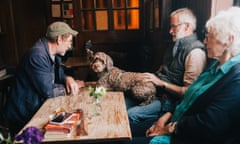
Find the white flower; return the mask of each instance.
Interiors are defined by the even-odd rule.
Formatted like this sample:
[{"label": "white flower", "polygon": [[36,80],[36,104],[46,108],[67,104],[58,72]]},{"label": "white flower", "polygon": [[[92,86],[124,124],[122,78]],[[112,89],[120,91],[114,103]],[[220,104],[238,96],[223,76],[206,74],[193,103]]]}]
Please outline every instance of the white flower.
[{"label": "white flower", "polygon": [[102,86],[98,87],[96,87],[95,93],[98,94],[104,95],[106,92],[105,88]]},{"label": "white flower", "polygon": [[98,86],[100,87],[96,87],[95,89],[91,87],[87,88],[89,89],[89,92],[90,96],[94,96],[95,98],[99,98],[105,95],[106,91],[106,89],[102,86]]}]

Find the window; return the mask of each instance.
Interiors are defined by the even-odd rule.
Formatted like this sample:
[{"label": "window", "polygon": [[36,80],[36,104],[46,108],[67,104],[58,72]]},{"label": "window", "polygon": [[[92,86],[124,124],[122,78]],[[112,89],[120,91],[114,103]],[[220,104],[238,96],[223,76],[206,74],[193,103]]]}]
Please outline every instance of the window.
[{"label": "window", "polygon": [[97,31],[130,30],[139,30],[143,28],[144,24],[146,24],[147,28],[151,30],[160,29],[160,16],[159,12],[160,12],[159,8],[162,0],[145,0],[147,1],[141,0],[75,0],[77,1],[69,0],[51,0],[51,14],[52,20],[61,20],[66,22],[73,27],[77,27],[81,31]]},{"label": "window", "polygon": [[92,31],[111,30],[136,30],[140,29],[140,0],[80,0],[80,8],[81,30],[84,31]]},{"label": "window", "polygon": [[73,28],[74,26],[74,21],[73,8],[73,4],[72,0],[51,0],[51,16],[53,20],[59,20],[64,21],[71,25]]},{"label": "window", "polygon": [[159,0],[153,0],[149,2],[149,7],[150,5],[149,11],[149,15],[147,19],[149,21],[149,25],[148,29],[152,30],[157,29],[159,29],[160,22],[159,21],[160,19],[159,14],[160,16],[159,11],[160,13],[159,8]]}]

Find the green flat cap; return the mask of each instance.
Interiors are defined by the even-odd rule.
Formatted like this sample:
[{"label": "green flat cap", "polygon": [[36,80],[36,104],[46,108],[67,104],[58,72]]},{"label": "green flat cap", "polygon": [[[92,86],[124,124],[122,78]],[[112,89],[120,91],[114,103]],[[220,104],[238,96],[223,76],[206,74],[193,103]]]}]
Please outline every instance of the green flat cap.
[{"label": "green flat cap", "polygon": [[68,34],[73,34],[71,35],[75,36],[79,33],[77,31],[72,29],[69,25],[64,22],[55,22],[51,24],[50,24],[47,29],[46,36],[52,38],[54,38],[61,35]]}]

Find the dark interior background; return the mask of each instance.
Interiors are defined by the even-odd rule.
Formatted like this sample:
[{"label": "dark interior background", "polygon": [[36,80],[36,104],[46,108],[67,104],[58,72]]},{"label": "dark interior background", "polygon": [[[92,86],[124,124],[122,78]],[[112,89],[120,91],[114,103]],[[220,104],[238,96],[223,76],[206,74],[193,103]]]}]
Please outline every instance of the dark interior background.
[{"label": "dark interior background", "polygon": [[[210,0],[203,0],[199,1],[193,0],[158,0],[161,5],[161,28],[155,32],[147,29],[149,12],[148,7],[150,0],[142,0],[144,4],[144,20],[140,23],[144,25],[140,31],[135,31],[127,32],[123,31],[119,32],[115,31],[101,32],[83,32],[76,38],[74,50],[66,57],[66,59],[70,56],[86,56],[85,52],[84,45],[87,40],[92,39],[95,51],[104,51],[110,54],[113,58],[116,65],[126,70],[133,71],[147,71],[152,72],[156,70],[162,62],[162,58],[164,51],[168,46],[171,41],[171,37],[168,33],[169,25],[169,13],[177,8],[188,7],[193,10],[197,16],[198,22],[198,27],[197,32],[201,38],[202,36],[202,30],[206,21],[215,11],[222,8],[219,4]],[[19,1],[9,0],[0,0],[0,24],[1,28],[0,37],[0,67],[5,66],[16,66],[23,55],[33,44],[39,37],[44,36],[47,26],[52,20],[50,17],[49,6],[50,8],[49,0],[23,0]],[[232,5],[239,5],[239,0],[234,0]],[[77,2],[77,0],[72,1]]]}]

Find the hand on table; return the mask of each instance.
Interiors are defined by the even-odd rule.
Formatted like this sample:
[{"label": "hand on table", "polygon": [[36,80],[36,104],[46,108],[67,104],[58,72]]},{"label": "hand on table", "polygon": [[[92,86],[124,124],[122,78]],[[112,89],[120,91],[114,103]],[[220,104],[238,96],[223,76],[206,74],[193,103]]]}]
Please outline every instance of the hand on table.
[{"label": "hand on table", "polygon": [[78,85],[79,88],[85,87],[85,82],[81,80],[75,80],[75,81]]},{"label": "hand on table", "polygon": [[77,95],[79,91],[79,85],[78,84],[72,77],[68,76],[67,76],[65,80],[66,80],[66,89],[68,94]]}]

